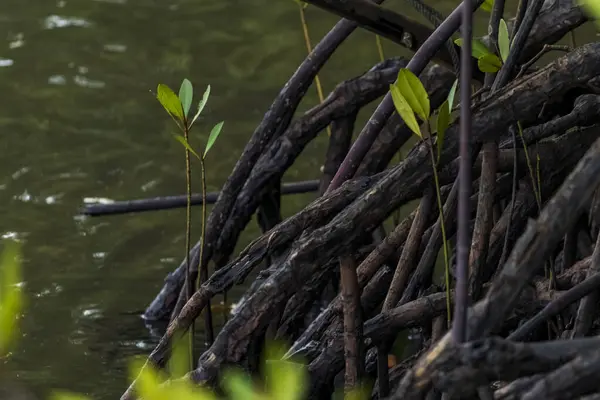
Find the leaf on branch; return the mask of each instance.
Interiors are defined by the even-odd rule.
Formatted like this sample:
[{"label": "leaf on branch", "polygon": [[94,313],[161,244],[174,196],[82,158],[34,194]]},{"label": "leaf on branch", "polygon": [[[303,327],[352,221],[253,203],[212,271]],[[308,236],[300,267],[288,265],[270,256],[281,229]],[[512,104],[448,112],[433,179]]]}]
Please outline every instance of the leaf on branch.
[{"label": "leaf on branch", "polygon": [[437,160],[439,160],[443,146],[444,139],[445,137],[445,133],[450,123],[450,108],[447,100],[440,106],[437,118],[437,138],[436,142],[437,146]]},{"label": "leaf on branch", "polygon": [[181,102],[179,98],[167,85],[163,84],[159,84],[157,90],[157,99],[165,109],[175,120],[179,122],[183,125],[184,119],[184,113]]},{"label": "leaf on branch", "polygon": [[187,118],[191,105],[193,98],[193,88],[191,83],[188,79],[184,79],[180,87],[179,94],[179,99],[183,107],[184,114],[186,118]]},{"label": "leaf on branch", "polygon": [[396,110],[402,119],[405,123],[418,137],[422,139],[422,135],[414,113],[410,106],[406,100],[402,95],[399,89],[394,85],[390,85],[390,90],[394,104]]},{"label": "leaf on branch", "polygon": [[208,139],[203,156],[206,157],[206,155],[211,148],[214,144],[221,132],[224,122],[225,121],[220,122],[214,126],[209,135]]},{"label": "leaf on branch", "polygon": [[510,50],[510,46],[509,35],[507,25],[504,19],[501,19],[499,25],[498,40],[498,44],[501,57],[503,62],[506,62]]},{"label": "leaf on branch", "polygon": [[[472,46],[471,53],[474,58],[479,59],[484,56],[488,54],[493,54],[480,39],[473,39],[472,42]],[[460,47],[462,47],[462,42],[463,44],[462,38],[459,38],[454,40],[455,44],[459,46]]]},{"label": "leaf on branch", "polygon": [[449,92],[447,100],[448,100],[448,105],[449,111],[451,111],[454,105],[454,99],[458,84],[458,79],[456,79],[453,84]]},{"label": "leaf on branch", "polygon": [[210,94],[210,89],[212,88],[208,84],[207,88],[204,93],[202,98],[199,103],[197,112],[192,121],[190,125],[191,127],[196,120],[199,116],[203,110],[206,104]]},{"label": "leaf on branch", "polygon": [[200,156],[198,155],[185,138],[184,136],[177,134],[175,135],[174,135],[176,140],[177,140],[182,144],[183,144],[186,149],[191,152],[194,156],[200,160],[201,160]]},{"label": "leaf on branch", "polygon": [[399,91],[406,101],[414,113],[418,115],[423,121],[427,121],[430,116],[430,104],[428,95],[422,83],[414,73],[408,69],[403,68],[399,70],[397,79],[394,85]]},{"label": "leaf on branch", "polygon": [[478,59],[478,66],[481,71],[485,73],[494,73],[498,71],[502,66],[502,62],[499,57],[494,54],[490,53]]}]

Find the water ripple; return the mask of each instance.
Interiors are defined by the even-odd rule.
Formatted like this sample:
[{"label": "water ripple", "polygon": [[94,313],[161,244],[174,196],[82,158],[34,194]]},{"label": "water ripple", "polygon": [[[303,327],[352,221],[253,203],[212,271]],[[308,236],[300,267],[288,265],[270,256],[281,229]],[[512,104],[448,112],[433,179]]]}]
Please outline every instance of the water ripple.
[{"label": "water ripple", "polygon": [[43,25],[45,29],[52,29],[70,27],[90,27],[92,24],[88,21],[82,18],[72,17],[68,17],[55,15],[51,15],[45,18]]}]

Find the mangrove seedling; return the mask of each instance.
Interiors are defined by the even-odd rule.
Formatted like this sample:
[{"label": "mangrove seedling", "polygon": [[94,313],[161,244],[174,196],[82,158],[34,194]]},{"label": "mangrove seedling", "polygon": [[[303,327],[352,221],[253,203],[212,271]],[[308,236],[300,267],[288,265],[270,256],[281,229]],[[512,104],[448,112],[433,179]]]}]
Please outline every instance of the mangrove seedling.
[{"label": "mangrove seedling", "polygon": [[[402,68],[399,72],[396,80],[390,87],[391,96],[396,110],[404,122],[419,139],[424,140],[428,143],[431,159],[439,213],[440,228],[442,234],[445,270],[445,279],[447,299],[448,325],[451,321],[450,290],[449,263],[449,252],[444,221],[443,205],[441,195],[441,189],[437,170],[445,132],[450,122],[450,113],[456,86],[454,84],[449,97],[438,109],[437,126],[437,157],[433,146],[430,104],[428,95],[423,85],[417,76],[410,69]],[[417,120],[417,116],[425,123],[429,137],[424,138]]]},{"label": "mangrove seedling", "polygon": [[[189,79],[184,79],[180,87],[178,97],[166,84],[158,84],[157,99],[173,119],[182,133],[173,135],[185,148],[186,187],[187,200],[186,205],[186,294],[187,301],[207,277],[207,269],[201,267],[204,253],[206,224],[206,180],[205,157],[214,144],[220,133],[224,122],[220,122],[213,127],[207,139],[204,151],[201,157],[190,144],[190,130],[203,110],[210,94],[210,85],[208,85],[199,103],[194,117],[190,119],[189,113],[193,99],[193,87]],[[200,161],[201,169],[202,200],[202,214],[200,248],[197,279],[194,284],[192,277],[190,262],[191,240],[191,197],[192,193],[191,182],[191,173],[190,152]],[[210,313],[210,307],[206,308],[206,328],[208,343],[213,341],[212,323]],[[190,361],[192,349],[193,327],[192,323],[190,339]]]}]

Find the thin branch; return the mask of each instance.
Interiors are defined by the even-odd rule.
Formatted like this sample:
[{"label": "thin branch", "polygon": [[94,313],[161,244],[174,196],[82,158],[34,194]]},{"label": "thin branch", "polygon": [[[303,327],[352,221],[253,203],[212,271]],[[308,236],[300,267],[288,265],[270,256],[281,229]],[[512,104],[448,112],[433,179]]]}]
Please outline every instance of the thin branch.
[{"label": "thin branch", "polygon": [[472,40],[473,18],[471,10],[473,0],[465,0],[462,15],[462,36],[463,40],[461,57],[460,92],[461,104],[459,157],[460,161],[457,223],[458,227],[457,238],[457,244],[456,289],[454,320],[452,326],[452,333],[455,343],[463,343],[466,338],[466,327],[468,303],[468,270],[470,243],[470,198],[472,189],[471,172],[471,135],[472,124],[471,105],[471,90],[472,64],[469,58],[471,54]]}]

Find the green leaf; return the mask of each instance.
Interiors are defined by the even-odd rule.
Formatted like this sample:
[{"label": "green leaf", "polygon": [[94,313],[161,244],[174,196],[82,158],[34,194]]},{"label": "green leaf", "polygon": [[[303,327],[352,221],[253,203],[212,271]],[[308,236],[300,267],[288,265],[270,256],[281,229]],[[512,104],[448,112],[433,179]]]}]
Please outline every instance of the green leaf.
[{"label": "green leaf", "polygon": [[414,73],[408,69],[403,68],[399,70],[397,79],[393,86],[397,87],[401,94],[409,105],[413,112],[419,116],[425,122],[430,116],[430,104],[428,95],[422,83]]},{"label": "green leaf", "polygon": [[182,105],[185,117],[187,118],[191,105],[193,98],[193,87],[191,83],[188,79],[184,79],[180,87],[179,94],[179,100]]},{"label": "green leaf", "polygon": [[205,91],[201,100],[200,100],[197,112],[192,121],[190,125],[191,127],[196,120],[199,116],[203,110],[206,104],[210,94],[210,89],[211,89],[210,85],[208,85],[206,90]]},{"label": "green leaf", "polygon": [[271,360],[266,363],[268,378],[268,386],[270,389],[271,398],[275,399],[300,400],[304,398],[307,379],[307,375],[305,366],[301,364],[282,360]]},{"label": "green leaf", "polygon": [[478,66],[481,71],[485,73],[494,73],[498,71],[502,66],[502,62],[499,57],[494,54],[490,53],[478,59]]},{"label": "green leaf", "polygon": [[600,2],[597,0],[577,0],[577,4],[583,8],[586,14],[588,14],[595,22],[598,28],[600,26],[600,22],[599,24],[600,16]]},{"label": "green leaf", "polygon": [[185,375],[189,370],[190,364],[188,347],[189,339],[189,332],[187,332],[179,338],[173,345],[172,355],[169,361],[169,369],[171,376],[175,378],[179,378]]},{"label": "green leaf", "polygon": [[184,145],[184,147],[188,150],[196,157],[200,160],[201,160],[200,156],[198,155],[185,138],[184,136],[177,134],[175,135],[174,135],[177,140]]},{"label": "green leaf", "polygon": [[507,60],[510,48],[510,43],[507,25],[503,18],[501,19],[499,24],[498,41],[499,49],[502,60],[504,63]]},{"label": "green leaf", "polygon": [[437,158],[439,161],[442,150],[446,131],[450,123],[450,108],[448,104],[448,99],[440,106],[437,118],[437,138],[436,142],[437,146]]},{"label": "green leaf", "polygon": [[224,121],[220,122],[214,126],[209,135],[205,150],[203,156],[206,157],[206,155],[211,148],[214,144],[221,132],[222,126],[223,128]]},{"label": "green leaf", "polygon": [[396,110],[407,126],[420,138],[422,138],[422,135],[414,113],[405,99],[402,95],[399,89],[394,85],[390,85],[390,90],[394,104]]},{"label": "green leaf", "polygon": [[[473,57],[477,59],[478,59],[488,54],[492,54],[483,42],[477,39],[473,39],[472,42],[472,47],[471,52]],[[459,38],[454,40],[455,44],[461,47],[462,47],[462,38]]]},{"label": "green leaf", "polygon": [[230,370],[224,372],[224,382],[225,390],[229,393],[231,400],[257,400],[261,397],[253,390],[252,383],[248,377],[243,374],[238,370]]},{"label": "green leaf", "polygon": [[170,115],[177,121],[183,123],[184,119],[184,114],[181,102],[179,98],[167,85],[163,84],[159,84],[157,90],[157,98],[161,104]]},{"label": "green leaf", "polygon": [[454,101],[455,93],[457,89],[458,81],[458,79],[456,79],[453,84],[449,92],[447,100],[448,100],[448,103],[449,111],[451,111],[454,105]]},{"label": "green leaf", "polygon": [[165,387],[161,386],[161,382],[165,380],[160,371],[155,370],[153,366],[149,365],[144,368],[144,363],[140,361],[137,361],[131,364],[131,376],[135,378],[137,376],[136,384],[135,388],[138,394],[145,400],[161,400],[168,397],[166,392]]},{"label": "green leaf", "polygon": [[17,321],[19,314],[22,310],[23,302],[22,290],[19,284],[21,280],[20,247],[20,243],[10,240],[6,240],[4,250],[0,262],[0,358],[5,355],[13,339],[16,335]]},{"label": "green leaf", "polygon": [[494,1],[495,0],[486,0],[481,4],[480,8],[485,11],[487,12],[491,12],[493,7]]}]

